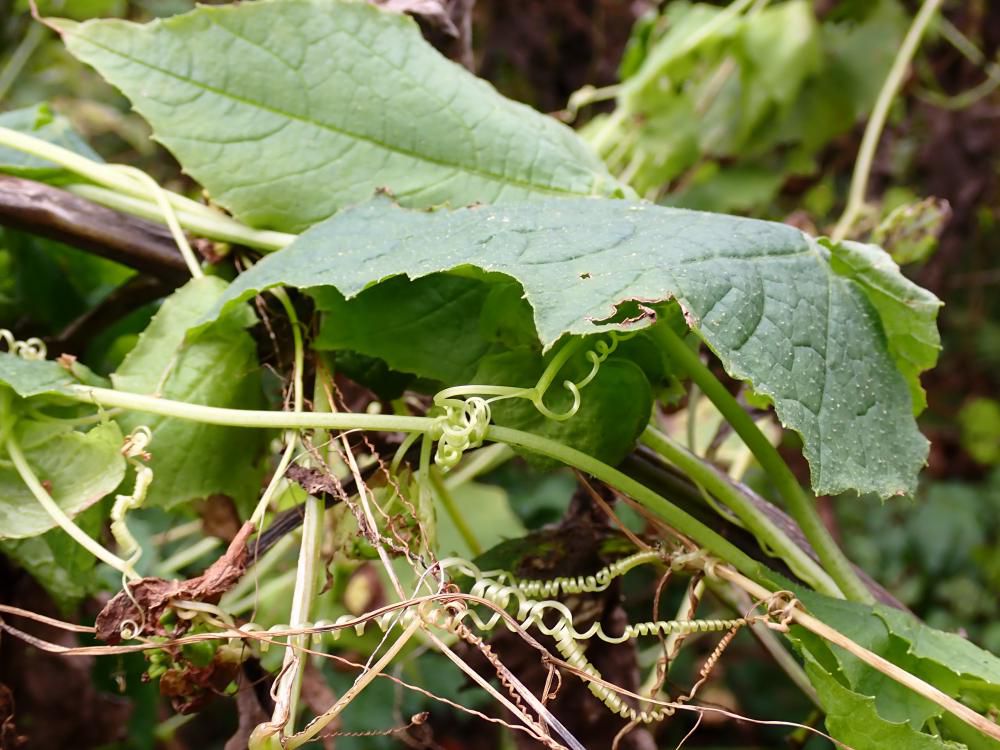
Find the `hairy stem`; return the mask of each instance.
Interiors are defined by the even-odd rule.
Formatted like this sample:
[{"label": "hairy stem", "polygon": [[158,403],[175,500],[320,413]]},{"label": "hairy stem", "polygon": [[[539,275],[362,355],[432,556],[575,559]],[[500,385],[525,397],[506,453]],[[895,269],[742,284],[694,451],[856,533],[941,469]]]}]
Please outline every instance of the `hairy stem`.
[{"label": "hairy stem", "polygon": [[902,83],[922,37],[930,22],[943,3],[943,0],[924,0],[901,45],[879,94],[864,132],[844,211],[831,236],[836,242],[844,239],[850,231],[863,207],[868,182],[878,144],[886,122],[891,105]]},{"label": "hairy stem", "polygon": [[814,498],[807,495],[775,448],[726,388],[700,359],[669,326],[658,326],[654,329],[658,341],[667,351],[673,361],[684,370],[712,402],[748,447],[776,487],[791,514],[816,552],[826,571],[847,598],[872,604],[874,598],[855,572],[850,562],[836,543],[817,512]]}]

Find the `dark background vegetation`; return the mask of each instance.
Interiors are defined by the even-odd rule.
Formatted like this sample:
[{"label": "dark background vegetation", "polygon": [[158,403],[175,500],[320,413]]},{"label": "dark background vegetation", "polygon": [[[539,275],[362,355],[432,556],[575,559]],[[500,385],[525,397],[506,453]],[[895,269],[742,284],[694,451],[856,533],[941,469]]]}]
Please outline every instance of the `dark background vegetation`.
[{"label": "dark background vegetation", "polygon": [[[933,29],[895,106],[880,145],[868,193],[881,217],[894,205],[932,196],[950,204],[950,215],[930,256],[904,266],[908,275],[946,302],[939,320],[944,345],[938,367],[924,377],[930,407],[919,419],[933,447],[918,497],[881,503],[852,497],[822,499],[825,515],[851,556],[931,626],[962,632],[989,650],[1000,653],[1000,359],[1000,88],[983,86],[991,77],[1000,83],[1000,4],[987,0],[945,3],[945,15],[982,57],[974,60]],[[633,26],[644,15],[679,3],[640,0],[477,0],[471,11],[472,45],[450,38],[433,19],[421,21],[427,33],[448,55],[466,62],[508,96],[564,117],[569,96],[582,87],[614,85]],[[0,681],[14,687],[20,715],[32,729],[32,748],[153,747],[157,733],[164,748],[220,747],[234,727],[232,713],[216,705],[196,721],[199,741],[160,723],[155,689],[138,681],[141,661],[56,659],[0,643]],[[106,159],[137,164],[174,189],[188,189],[172,157],[147,139],[147,130],[122,97],[68,55],[48,32],[37,34],[20,0],[0,0],[0,67],[35,33],[37,44],[19,75],[0,89],[0,111],[47,101],[69,118]],[[773,188],[751,200],[729,193],[730,184],[705,178],[686,204],[796,223],[820,231],[829,230],[840,214],[863,128],[861,119],[818,144],[808,170],[782,165]],[[0,323],[39,335],[55,335],[92,304],[75,275],[75,252],[62,249],[29,258],[13,233],[0,234]],[[803,702],[762,662],[751,644],[737,643],[711,699],[755,715],[802,716]],[[76,15],[118,15],[139,20],[191,8],[187,0],[66,1],[66,8]],[[0,561],[0,599],[39,611],[59,612],[24,574]],[[768,735],[749,726],[713,723],[691,741],[696,746],[768,746]],[[148,306],[118,324],[94,345],[109,370],[151,313]],[[819,23],[863,22],[868,2],[817,0],[812,4]],[[447,748],[497,747],[489,728],[464,733],[456,728]],[[660,195],[664,200],[690,185],[693,166],[664,182]],[[372,690],[359,702],[357,713],[379,712],[387,698]],[[721,170],[740,162],[740,156],[700,154],[698,165],[710,160]],[[581,111],[577,124],[612,108],[608,101]],[[459,28],[470,2],[448,3]],[[536,506],[545,510],[548,487],[535,481]],[[978,86],[986,93],[971,103],[955,97]],[[761,164],[779,156],[784,145],[760,152]],[[131,741],[109,745],[129,721]],[[84,605],[78,617],[93,616],[93,605]],[[901,3],[911,16],[917,3]]]}]

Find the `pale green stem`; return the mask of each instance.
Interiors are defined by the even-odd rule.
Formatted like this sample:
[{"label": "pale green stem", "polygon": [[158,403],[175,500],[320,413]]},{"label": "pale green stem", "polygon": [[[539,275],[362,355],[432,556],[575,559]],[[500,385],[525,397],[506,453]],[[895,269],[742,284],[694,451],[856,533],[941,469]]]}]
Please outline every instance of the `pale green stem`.
[{"label": "pale green stem", "polygon": [[65,394],[79,401],[106,407],[116,407],[222,426],[275,429],[306,429],[396,431],[425,433],[434,427],[434,418],[381,414],[292,412],[230,409],[200,405],[97,387],[80,385],[69,388]]},{"label": "pale green stem", "polygon": [[[267,252],[279,250],[288,245],[295,239],[296,235],[267,230],[256,230],[205,207],[207,211],[195,213],[187,209],[175,208],[175,213],[182,226],[194,234],[220,241],[235,243]],[[162,212],[151,202],[95,185],[79,183],[60,186],[81,197],[117,210],[151,220],[163,222]]]},{"label": "pale green stem", "polygon": [[683,472],[691,479],[734,512],[747,530],[754,534],[768,553],[786,562],[794,574],[820,592],[828,596],[842,598],[840,589],[827,573],[803,550],[766,516],[757,509],[744,494],[730,484],[729,479],[677,443],[673,439],[650,426],[642,434],[641,441]]},{"label": "pale green stem", "polygon": [[701,360],[669,326],[658,326],[653,329],[658,341],[666,350],[672,361],[685,371],[711,401],[748,447],[777,489],[790,513],[799,526],[817,554],[825,570],[847,598],[857,601],[872,603],[875,599],[861,580],[819,516],[814,498],[807,495],[778,452],[736,400]]},{"label": "pale green stem", "polygon": [[[295,535],[288,535],[283,537],[254,565],[250,574],[245,576],[231,589],[223,596],[220,606],[225,610],[234,614],[239,614],[252,608],[257,600],[258,594],[258,584],[283,558],[295,542]],[[259,590],[260,599],[266,597],[265,591],[267,584],[262,584]],[[290,571],[289,583],[294,582],[294,571]]]},{"label": "pale green stem", "polygon": [[879,94],[865,129],[850,187],[845,209],[832,234],[832,239],[839,242],[849,233],[864,205],[867,187],[877,147],[887,119],[891,105],[905,77],[910,64],[927,27],[944,0],[924,0],[905,37]]},{"label": "pale green stem", "polygon": [[[282,599],[287,599],[287,591],[294,587],[298,570],[292,569],[270,578],[260,585],[258,589],[238,598],[225,597],[219,605],[225,612],[233,616],[240,615],[255,609],[261,601],[267,601],[273,596],[282,595]],[[288,539],[294,541],[295,536],[289,536]]]},{"label": "pale green stem", "polygon": [[[435,420],[427,417],[333,413],[300,413],[229,409],[199,405],[87,386],[74,386],[65,392],[80,401],[107,406],[113,406],[210,424],[243,427],[282,429],[309,429],[394,431],[426,433],[435,429]],[[594,476],[631,496],[680,532],[688,536],[711,553],[729,562],[750,578],[763,580],[763,572],[758,563],[715,532],[634,479],[588,455],[550,439],[517,430],[492,426],[486,432],[487,440],[518,446],[555,459]]]},{"label": "pale green stem", "polygon": [[5,98],[9,90],[39,45],[45,38],[47,34],[47,28],[42,23],[32,23],[29,27],[18,46],[11,55],[0,74],[0,102]]},{"label": "pale green stem", "polygon": [[[750,622],[750,627],[758,641],[800,691],[817,707],[822,707],[815,689],[810,682],[803,668],[791,653],[784,647],[774,631],[763,622]],[[713,592],[739,616],[745,616],[753,607],[753,603],[748,595],[740,588],[731,584],[727,586],[723,582],[713,579],[707,579]]]},{"label": "pale green stem", "polygon": [[168,199],[165,190],[151,177],[137,168],[126,165],[114,165],[114,167],[123,173],[131,176],[137,181],[147,187],[161,213],[161,221],[166,224],[176,245],[182,256],[193,278],[202,278],[204,275],[199,261],[189,243],[179,222],[175,211]]},{"label": "pale green stem", "polygon": [[165,743],[171,743],[177,731],[195,718],[198,714],[192,713],[190,714],[175,714],[160,722],[154,729],[154,737],[160,742]]},{"label": "pale green stem", "polygon": [[473,530],[469,525],[455,502],[454,498],[435,467],[431,467],[429,474],[432,485],[443,507],[471,553],[472,557],[478,557],[483,550]]},{"label": "pale green stem", "polygon": [[757,580],[763,580],[763,569],[758,563],[717,533],[638,481],[586,454],[556,441],[534,434],[498,426],[491,426],[487,431],[486,439],[526,449],[534,453],[555,459],[566,465],[591,475],[634,499],[677,531],[687,536],[711,554],[728,562],[748,577]]},{"label": "pale green stem", "polygon": [[217,549],[223,542],[213,535],[202,539],[189,546],[182,549],[162,562],[157,568],[157,575],[162,578],[169,578],[182,569],[196,561],[203,556]]},{"label": "pale green stem", "polygon": [[162,546],[174,542],[179,541],[202,531],[203,527],[203,523],[199,518],[171,528],[163,532],[154,535],[150,538],[150,542],[157,546]]},{"label": "pale green stem", "polygon": [[[309,624],[312,601],[316,596],[323,531],[324,502],[310,495],[306,500],[302,536],[290,617],[290,628],[300,628]],[[301,662],[306,656],[299,650],[307,644],[308,636],[294,636],[289,639],[289,647],[285,649],[282,677],[275,691],[276,699],[271,722],[283,725],[285,736],[294,733],[294,724],[301,685],[303,671]]]},{"label": "pale green stem", "polygon": [[[302,627],[309,623],[312,603],[316,593],[322,543],[325,506],[322,500],[310,495],[305,500],[304,520],[289,622],[293,628]],[[293,735],[302,681],[304,654],[299,651],[307,642],[307,636],[296,636],[289,639],[289,647],[285,651],[281,676],[275,691],[275,704],[271,723],[282,726],[283,735]],[[284,309],[292,330],[294,354],[292,380],[293,413],[301,413],[304,405],[303,375],[304,371],[304,344],[300,323],[294,307],[284,289],[279,288],[271,290]],[[289,431],[284,459],[297,442],[297,432]],[[320,391],[313,406],[319,412],[325,411],[326,402]],[[316,381],[317,391],[320,387],[321,378],[318,371]]]},{"label": "pale green stem", "polygon": [[253,523],[256,528],[260,529],[265,516],[272,500],[282,483],[285,473],[293,458],[297,445],[297,433],[290,429],[286,436],[286,444],[283,452],[267,486],[261,496],[256,507],[249,520]]},{"label": "pale green stem", "polygon": [[11,431],[6,438],[6,449],[17,472],[29,490],[52,520],[66,533],[98,559],[104,562],[130,579],[139,578],[129,563],[113,554],[85,533],[60,507],[41,483],[27,461]]},{"label": "pale green stem", "polygon": [[[111,207],[161,222],[165,221],[163,211],[151,197],[149,189],[133,176],[123,173],[119,166],[101,163],[39,138],[0,126],[0,144],[54,163],[107,189],[103,191],[95,186],[71,186],[72,191],[84,197],[106,204],[116,201]],[[161,188],[164,198],[173,210],[182,225],[193,232],[210,238],[237,242],[265,250],[276,250],[289,244],[296,236],[277,232],[254,230],[204,205],[178,194]]]}]

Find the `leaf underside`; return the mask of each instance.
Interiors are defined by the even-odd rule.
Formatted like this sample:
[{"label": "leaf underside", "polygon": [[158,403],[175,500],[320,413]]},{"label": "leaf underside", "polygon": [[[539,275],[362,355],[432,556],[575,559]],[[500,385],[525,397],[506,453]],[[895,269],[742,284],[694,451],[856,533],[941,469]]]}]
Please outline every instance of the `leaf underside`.
[{"label": "leaf underside", "polygon": [[152,126],[156,137],[210,193],[214,200],[251,225],[296,232],[334,213],[337,209],[368,199],[377,188],[387,188],[404,204],[413,207],[522,200],[535,196],[609,195],[621,190],[602,164],[567,126],[498,94],[492,86],[434,51],[411,18],[382,10],[367,3],[330,0],[268,1],[204,8],[143,26],[123,21],[58,22],[68,49],[123,92]]},{"label": "leaf underside", "polygon": [[542,344],[548,348],[563,334],[590,334],[623,326],[605,322],[622,302],[678,300],[693,326],[734,377],[751,382],[756,391],[770,397],[783,424],[801,434],[816,493],[830,494],[853,490],[886,496],[913,491],[928,445],[915,426],[908,386],[889,352],[881,320],[859,285],[832,270],[826,249],[794,228],[774,223],[618,201],[562,199],[495,207],[479,207],[430,213],[405,211],[382,199],[343,212],[308,231],[286,249],[268,257],[238,278],[206,320],[214,319],[222,309],[261,290],[282,284],[303,288],[333,286],[349,298],[373,282],[403,273],[412,278],[467,265],[512,277],[522,285]]}]

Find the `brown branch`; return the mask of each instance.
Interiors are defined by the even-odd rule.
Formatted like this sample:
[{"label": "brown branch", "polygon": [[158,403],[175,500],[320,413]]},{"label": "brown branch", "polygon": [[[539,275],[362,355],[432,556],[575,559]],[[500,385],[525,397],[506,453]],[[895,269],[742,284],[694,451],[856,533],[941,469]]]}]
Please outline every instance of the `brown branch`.
[{"label": "brown branch", "polygon": [[189,276],[188,270],[167,229],[150,221],[120,213],[49,185],[11,176],[0,175],[0,225],[46,237],[118,262],[155,277],[173,288],[183,283]]}]

